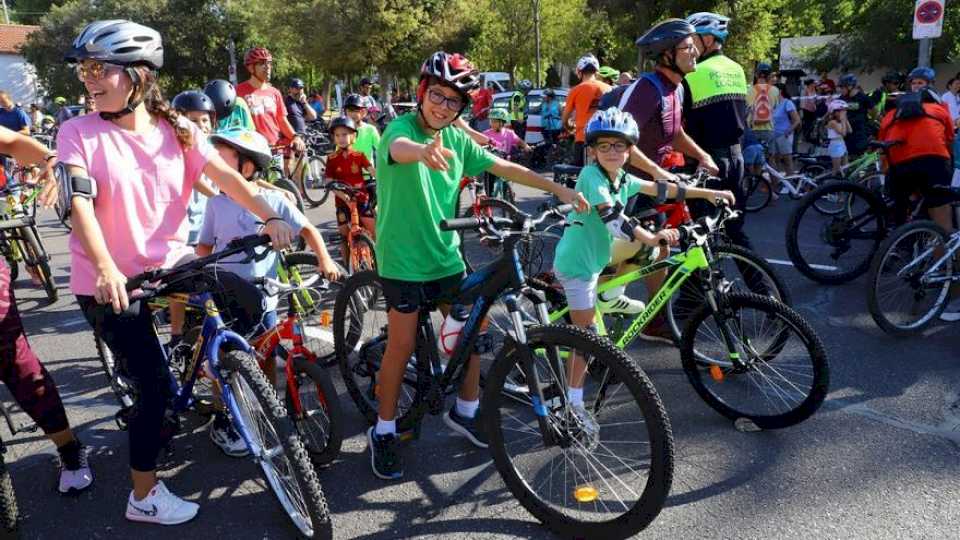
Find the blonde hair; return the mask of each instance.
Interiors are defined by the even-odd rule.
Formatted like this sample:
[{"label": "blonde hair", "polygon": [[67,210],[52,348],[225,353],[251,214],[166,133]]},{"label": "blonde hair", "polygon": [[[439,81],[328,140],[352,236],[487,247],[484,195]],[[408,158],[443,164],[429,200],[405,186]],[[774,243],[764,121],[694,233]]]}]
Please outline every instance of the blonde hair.
[{"label": "blonde hair", "polygon": [[173,128],[183,149],[187,149],[193,147],[195,143],[189,120],[177,112],[164,98],[157,82],[156,72],[145,66],[133,67],[140,79],[141,83],[130,99],[133,100],[142,99],[148,112],[152,115],[167,121]]}]

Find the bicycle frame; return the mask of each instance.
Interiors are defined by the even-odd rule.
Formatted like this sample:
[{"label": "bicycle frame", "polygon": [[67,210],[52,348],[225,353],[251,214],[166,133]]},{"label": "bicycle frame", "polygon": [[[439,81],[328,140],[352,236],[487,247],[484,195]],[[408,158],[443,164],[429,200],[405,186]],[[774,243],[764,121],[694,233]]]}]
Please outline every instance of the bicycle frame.
[{"label": "bicycle frame", "polygon": [[[956,272],[952,275],[935,275],[945,263],[953,258],[955,253],[960,251],[960,233],[954,232],[950,237],[944,249],[945,253],[937,259],[936,263],[930,268],[924,272],[920,279],[922,283],[933,284],[937,284],[945,282],[960,282],[960,272]],[[928,247],[897,273],[897,277],[903,277],[911,271],[918,264],[932,254],[935,248],[933,247]]]},{"label": "bicycle frame", "polygon": [[[672,295],[696,272],[710,269],[709,260],[705,249],[700,246],[693,246],[686,251],[675,254],[666,259],[616,277],[598,286],[598,295],[609,290],[640,280],[654,273],[671,268],[679,270],[672,273],[644,309],[634,320],[614,345],[625,350],[653,318],[667,303]],[[600,335],[608,335],[600,308],[595,307],[595,321]],[[569,306],[549,314],[549,322],[554,323],[569,313]],[[713,309],[717,307],[712,294],[706,295]]]}]

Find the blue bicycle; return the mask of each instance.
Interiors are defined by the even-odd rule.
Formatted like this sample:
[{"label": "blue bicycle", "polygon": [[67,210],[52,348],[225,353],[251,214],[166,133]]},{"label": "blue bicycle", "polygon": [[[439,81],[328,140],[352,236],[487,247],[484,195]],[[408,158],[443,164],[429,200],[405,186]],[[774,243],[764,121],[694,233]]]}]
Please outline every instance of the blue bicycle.
[{"label": "blue bicycle", "polygon": [[[219,388],[223,404],[234,427],[246,444],[252,458],[260,467],[267,483],[303,538],[328,538],[332,536],[332,527],[326,502],[301,436],[274,389],[254,358],[252,348],[242,336],[226,328],[211,291],[218,287],[216,270],[207,267],[229,256],[245,253],[248,260],[265,257],[266,251],[258,253],[256,249],[270,242],[266,236],[249,236],[234,240],[223,251],[165,270],[147,272],[130,279],[127,284],[131,302],[146,302],[158,296],[168,296],[173,301],[183,301],[203,316],[193,353],[182,366],[171,366],[169,372],[170,396],[164,429],[165,437],[172,437],[179,427],[179,414],[190,408],[194,401],[193,387],[200,377],[212,377],[214,386]],[[136,385],[130,385],[134,395],[133,402],[135,407]]]}]

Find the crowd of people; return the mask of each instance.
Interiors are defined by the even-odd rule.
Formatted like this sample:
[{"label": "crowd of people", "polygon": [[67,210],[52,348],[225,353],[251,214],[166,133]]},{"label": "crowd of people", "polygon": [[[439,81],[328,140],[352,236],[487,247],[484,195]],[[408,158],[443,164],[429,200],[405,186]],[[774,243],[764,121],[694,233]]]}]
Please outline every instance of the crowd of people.
[{"label": "crowd of people", "polygon": [[[304,151],[306,123],[327,116],[335,150],[327,159],[325,179],[356,187],[362,224],[376,240],[376,260],[388,307],[389,334],[378,379],[378,421],[366,431],[373,474],[393,481],[404,474],[395,417],[403,373],[414,347],[420,305],[449,300],[466,273],[455,234],[438,229],[441,219],[455,217],[460,179],[485,173],[550,193],[577,208],[556,249],[554,268],[577,324],[590,329],[597,306],[604,312],[639,313],[645,304],[621,289],[597,296],[602,270],[610,264],[642,265],[668,256],[663,244],[677,244],[678,231],[658,228],[650,209],[667,199],[717,201],[743,208],[743,174],[753,145],[769,153],[774,164],[790,172],[798,136],[827,150],[839,172],[848,156],[863,153],[872,137],[903,142],[889,153],[889,183],[897,197],[908,197],[914,190],[950,183],[960,81],[952,78],[943,97],[932,92],[933,70],[918,68],[905,77],[884,77],[884,87],[867,95],[852,75],[807,81],[795,97],[766,64],[758,65],[751,85],[741,65],[723,53],[729,37],[729,17],[704,12],[658,22],[635,42],[654,68],[636,76],[602,67],[594,54],[584,54],[576,64],[577,83],[561,108],[553,92],[544,92],[543,132],[548,141],[569,130],[575,142],[572,162],[582,168],[574,189],[489,152],[482,144],[506,152],[528,149],[523,136],[529,81],[521,82],[506,109],[493,109],[488,90],[480,88],[479,70],[462,55],[436,51],[421,65],[413,112],[397,115],[372,95],[372,82],[365,78],[334,117],[319,93],[308,93],[301,78],[290,79],[283,91],[272,84],[273,57],[267,48],[254,47],[243,56],[248,79],[235,86],[220,79],[166,101],[156,81],[165,56],[161,36],[151,28],[129,21],[97,21],[84,28],[66,54],[97,113],[72,117],[64,99],[56,98],[57,153],[28,138],[36,120],[0,95],[0,152],[50,172],[53,162],[66,164],[72,194],[70,286],[86,319],[125,365],[138,390],[137,414],[129,422],[129,467],[133,486],[125,502],[128,520],[171,525],[193,519],[199,506],[175,495],[155,476],[165,404],[164,361],[182,332],[182,314],[171,312],[172,342],[158,342],[147,306],[130,307],[125,282],[148,268],[166,268],[219,249],[234,238],[262,230],[280,250],[300,235],[317,255],[321,271],[332,280],[341,276],[318,231],[265,176],[276,155],[290,158]],[[60,492],[86,489],[94,480],[84,449],[73,434],[54,384],[27,344],[9,282],[9,269],[0,261],[1,372],[20,403],[56,445],[61,456]],[[443,416],[447,426],[480,449],[488,446],[479,422],[479,354],[472,355],[454,404]],[[244,444],[221,411],[211,425],[211,439],[229,456],[246,455]],[[273,259],[258,263],[223,263],[237,277],[229,287],[252,287],[251,281],[275,272]],[[583,402],[583,365],[574,365],[566,395],[585,426],[591,421]],[[718,178],[715,186],[686,188],[675,172],[683,169],[699,168]],[[643,330],[645,340],[673,342],[665,319],[660,315]],[[727,234],[737,245],[752,247],[741,220],[727,224]],[[951,231],[949,208],[931,196],[930,215]],[[346,236],[348,193],[337,193],[337,222]],[[472,118],[490,120],[489,130],[474,130],[460,116],[472,105]],[[276,305],[256,291],[262,305],[240,307],[270,314]],[[654,295],[666,276],[658,273],[647,278],[648,293]],[[51,203],[61,185],[46,183],[42,200]],[[381,134],[372,121],[385,114],[395,114]],[[276,316],[257,317],[265,330],[276,324]],[[816,136],[823,117],[825,142]],[[920,112],[904,113],[914,100]]]}]

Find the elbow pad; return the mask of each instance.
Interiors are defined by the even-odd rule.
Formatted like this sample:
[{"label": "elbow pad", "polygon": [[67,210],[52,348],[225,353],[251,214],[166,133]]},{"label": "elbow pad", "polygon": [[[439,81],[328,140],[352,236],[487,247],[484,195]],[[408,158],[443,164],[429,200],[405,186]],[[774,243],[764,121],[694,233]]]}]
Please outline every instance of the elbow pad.
[{"label": "elbow pad", "polygon": [[616,205],[600,212],[601,221],[605,224],[607,229],[613,237],[631,242],[636,240],[634,229],[637,225],[636,221],[625,216],[623,212],[623,207],[619,202]]}]

